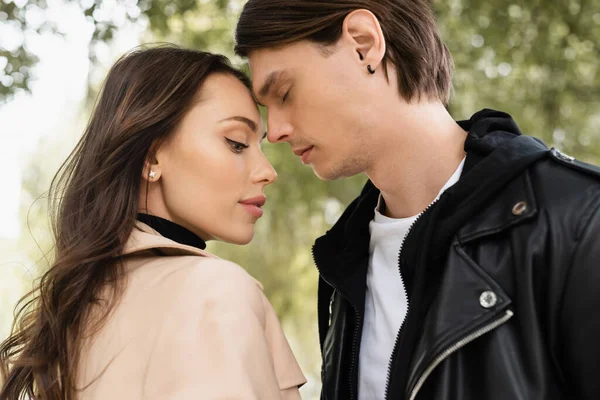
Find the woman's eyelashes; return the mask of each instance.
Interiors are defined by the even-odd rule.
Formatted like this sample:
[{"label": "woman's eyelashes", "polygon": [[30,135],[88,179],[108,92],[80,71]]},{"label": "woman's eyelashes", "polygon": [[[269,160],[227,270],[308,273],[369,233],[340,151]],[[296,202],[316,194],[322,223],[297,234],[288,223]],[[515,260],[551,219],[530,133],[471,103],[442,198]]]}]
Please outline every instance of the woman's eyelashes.
[{"label": "woman's eyelashes", "polygon": [[288,97],[290,90],[288,90],[282,97],[281,103],[284,104],[282,103],[286,103],[285,102]]},{"label": "woman's eyelashes", "polygon": [[229,146],[234,153],[239,154],[249,147],[249,146],[243,143],[232,140],[228,138],[225,138]]}]

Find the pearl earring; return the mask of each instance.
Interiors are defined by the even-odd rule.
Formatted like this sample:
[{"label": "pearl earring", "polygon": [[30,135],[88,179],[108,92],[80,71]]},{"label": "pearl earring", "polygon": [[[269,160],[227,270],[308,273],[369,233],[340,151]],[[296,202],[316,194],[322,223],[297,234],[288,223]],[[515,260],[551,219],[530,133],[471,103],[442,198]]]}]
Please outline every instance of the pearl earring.
[{"label": "pearl earring", "polygon": [[155,172],[151,170],[149,173],[149,177],[150,179],[154,179],[156,175],[156,173]]}]

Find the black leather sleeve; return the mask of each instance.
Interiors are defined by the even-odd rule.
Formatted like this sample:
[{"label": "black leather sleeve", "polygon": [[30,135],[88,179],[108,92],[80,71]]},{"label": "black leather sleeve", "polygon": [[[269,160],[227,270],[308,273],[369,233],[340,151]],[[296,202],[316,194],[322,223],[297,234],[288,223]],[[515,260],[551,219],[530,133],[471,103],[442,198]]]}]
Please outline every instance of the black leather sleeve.
[{"label": "black leather sleeve", "polygon": [[596,190],[597,194],[583,214],[578,224],[577,231],[577,246],[574,253],[568,277],[565,286],[561,316],[562,341],[564,349],[560,349],[563,355],[563,369],[567,377],[572,398],[585,400],[600,399],[600,194]]}]

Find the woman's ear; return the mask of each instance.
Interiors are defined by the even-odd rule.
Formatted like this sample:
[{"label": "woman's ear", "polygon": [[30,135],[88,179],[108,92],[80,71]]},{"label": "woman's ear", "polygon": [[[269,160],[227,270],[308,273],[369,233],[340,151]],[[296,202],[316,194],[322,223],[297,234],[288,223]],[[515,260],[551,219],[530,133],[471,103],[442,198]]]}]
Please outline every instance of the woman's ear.
[{"label": "woman's ear", "polygon": [[161,167],[156,157],[155,152],[151,152],[148,156],[145,162],[144,167],[142,173],[142,178],[146,180],[151,183],[156,182],[160,179],[161,175]]},{"label": "woman's ear", "polygon": [[364,9],[359,9],[350,13],[345,17],[342,28],[342,36],[348,44],[354,47],[357,59],[367,72],[367,64],[371,70],[376,70],[380,65],[385,55],[386,49],[385,38],[377,17],[371,11]]}]

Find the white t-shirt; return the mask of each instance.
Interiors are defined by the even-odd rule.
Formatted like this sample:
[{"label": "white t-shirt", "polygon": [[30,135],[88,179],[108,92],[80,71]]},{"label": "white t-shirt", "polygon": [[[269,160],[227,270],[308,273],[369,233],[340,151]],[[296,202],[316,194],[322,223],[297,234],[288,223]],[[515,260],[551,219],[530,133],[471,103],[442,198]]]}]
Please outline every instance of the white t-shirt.
[{"label": "white t-shirt", "polygon": [[[384,399],[389,364],[397,336],[408,311],[408,299],[399,269],[399,254],[402,243],[413,223],[420,215],[404,218],[395,219],[387,217],[379,212],[380,204],[375,209],[374,219],[370,223],[370,255],[367,276],[367,287],[365,301],[365,312],[359,359],[359,377],[358,386],[359,400],[373,400]],[[460,165],[439,193],[436,199],[447,189],[458,181],[462,172],[465,159]]]}]

